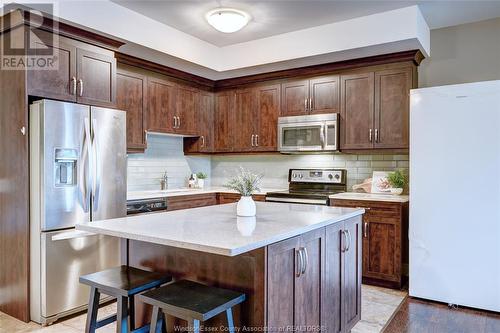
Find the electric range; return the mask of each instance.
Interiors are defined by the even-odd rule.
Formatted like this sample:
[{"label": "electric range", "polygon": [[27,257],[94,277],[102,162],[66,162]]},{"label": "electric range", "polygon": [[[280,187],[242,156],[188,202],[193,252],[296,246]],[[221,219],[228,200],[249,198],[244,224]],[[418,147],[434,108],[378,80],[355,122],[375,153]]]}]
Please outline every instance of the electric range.
[{"label": "electric range", "polygon": [[268,192],[266,196],[266,201],[274,202],[297,203],[308,204],[325,205],[329,205],[329,196],[337,193],[346,192],[347,188],[346,182],[347,176],[347,171],[343,169],[336,169],[325,168],[321,169],[290,169],[288,177],[289,189],[285,191]]}]

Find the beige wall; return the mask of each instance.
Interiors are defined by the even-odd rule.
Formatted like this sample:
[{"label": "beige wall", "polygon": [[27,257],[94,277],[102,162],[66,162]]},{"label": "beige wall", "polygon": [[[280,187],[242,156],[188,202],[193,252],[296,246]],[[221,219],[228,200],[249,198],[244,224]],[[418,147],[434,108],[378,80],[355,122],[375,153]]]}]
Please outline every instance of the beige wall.
[{"label": "beige wall", "polygon": [[423,61],[419,69],[419,86],[424,87],[480,81],[500,79],[500,18],[489,20],[439,29],[431,30],[431,57]]}]

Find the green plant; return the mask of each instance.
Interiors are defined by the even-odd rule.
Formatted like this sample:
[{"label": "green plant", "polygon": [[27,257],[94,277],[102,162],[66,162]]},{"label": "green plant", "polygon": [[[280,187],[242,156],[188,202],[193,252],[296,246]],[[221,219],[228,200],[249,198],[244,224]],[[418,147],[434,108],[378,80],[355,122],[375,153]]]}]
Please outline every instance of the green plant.
[{"label": "green plant", "polygon": [[407,181],[407,177],[405,174],[402,170],[397,170],[388,174],[388,181],[390,185],[394,188],[403,188],[406,186],[408,179]]},{"label": "green plant", "polygon": [[196,174],[198,180],[199,179],[205,179],[207,178],[207,174],[203,172],[199,172]]},{"label": "green plant", "polygon": [[263,175],[261,174],[255,174],[247,170],[240,166],[239,174],[232,178],[228,182],[224,187],[234,190],[243,196],[251,196],[255,192],[260,191],[260,183],[262,179]]}]

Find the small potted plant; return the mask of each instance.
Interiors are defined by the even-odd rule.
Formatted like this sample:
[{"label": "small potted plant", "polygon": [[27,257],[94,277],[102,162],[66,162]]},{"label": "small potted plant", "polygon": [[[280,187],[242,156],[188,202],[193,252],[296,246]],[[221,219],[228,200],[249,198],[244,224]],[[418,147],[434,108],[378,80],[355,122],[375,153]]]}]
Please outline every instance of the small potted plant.
[{"label": "small potted plant", "polygon": [[201,189],[205,188],[204,187],[204,180],[207,178],[207,174],[203,172],[199,172],[195,175],[197,175],[197,187]]},{"label": "small potted plant", "polygon": [[262,179],[263,175],[253,173],[247,170],[240,166],[240,171],[238,175],[228,181],[228,183],[224,186],[235,191],[239,193],[241,197],[237,205],[237,216],[256,216],[256,206],[254,200],[253,202],[252,194],[260,190],[260,183]]},{"label": "small potted plant", "polygon": [[407,184],[407,178],[405,174],[400,170],[396,170],[396,171],[389,173],[387,180],[391,186],[390,190],[392,195],[393,194],[398,195],[402,194],[404,189]]}]

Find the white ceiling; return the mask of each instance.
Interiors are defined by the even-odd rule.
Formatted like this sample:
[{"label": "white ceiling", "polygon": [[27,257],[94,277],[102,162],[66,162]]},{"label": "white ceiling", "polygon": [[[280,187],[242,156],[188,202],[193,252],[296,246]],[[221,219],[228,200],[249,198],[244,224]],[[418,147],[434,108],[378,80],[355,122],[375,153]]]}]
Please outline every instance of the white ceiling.
[{"label": "white ceiling", "polygon": [[[143,15],[212,44],[220,47],[249,41],[303,29],[346,20],[414,5],[418,5],[428,25],[432,29],[483,20],[500,16],[500,1],[465,1],[461,0],[449,1],[411,1],[403,0],[381,1],[372,1],[303,0],[181,0],[111,0],[114,2]],[[220,6],[225,7],[233,7],[247,11],[252,17],[251,23],[239,32],[231,34],[225,34],[217,31],[208,24],[204,18],[205,13],[209,10]]]}]

